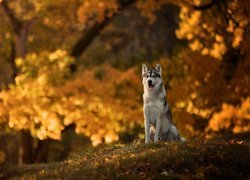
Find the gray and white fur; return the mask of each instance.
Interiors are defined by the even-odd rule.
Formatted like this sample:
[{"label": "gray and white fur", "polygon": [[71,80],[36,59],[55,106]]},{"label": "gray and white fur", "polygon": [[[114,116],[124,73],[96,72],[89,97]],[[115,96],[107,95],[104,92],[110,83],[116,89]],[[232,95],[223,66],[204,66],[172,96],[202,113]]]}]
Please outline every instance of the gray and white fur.
[{"label": "gray and white fur", "polygon": [[166,92],[163,84],[162,77],[162,69],[159,64],[154,68],[149,68],[143,63],[142,70],[142,78],[143,78],[142,82],[144,90],[143,99],[144,122],[145,126],[145,143],[148,143],[152,141],[156,142],[160,140],[161,141],[176,141],[183,142],[186,140],[183,138],[181,138],[172,120],[172,116],[169,105],[166,100]]}]

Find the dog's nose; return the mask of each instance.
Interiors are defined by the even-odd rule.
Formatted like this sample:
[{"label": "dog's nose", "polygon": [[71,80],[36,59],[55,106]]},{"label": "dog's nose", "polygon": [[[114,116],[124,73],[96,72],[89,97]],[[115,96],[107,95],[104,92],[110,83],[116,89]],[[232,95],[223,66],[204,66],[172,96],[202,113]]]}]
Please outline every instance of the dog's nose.
[{"label": "dog's nose", "polygon": [[152,80],[148,80],[148,84],[151,85],[152,84]]}]

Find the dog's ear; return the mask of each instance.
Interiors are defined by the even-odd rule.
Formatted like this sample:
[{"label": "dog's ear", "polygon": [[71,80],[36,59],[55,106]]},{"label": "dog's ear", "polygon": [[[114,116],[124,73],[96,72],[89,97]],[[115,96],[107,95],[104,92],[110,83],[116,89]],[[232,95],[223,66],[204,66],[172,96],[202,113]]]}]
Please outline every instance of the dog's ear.
[{"label": "dog's ear", "polygon": [[160,64],[157,64],[155,68],[161,76],[162,73],[162,69]]},{"label": "dog's ear", "polygon": [[146,71],[147,73],[148,68],[144,63],[142,66],[142,76]]}]

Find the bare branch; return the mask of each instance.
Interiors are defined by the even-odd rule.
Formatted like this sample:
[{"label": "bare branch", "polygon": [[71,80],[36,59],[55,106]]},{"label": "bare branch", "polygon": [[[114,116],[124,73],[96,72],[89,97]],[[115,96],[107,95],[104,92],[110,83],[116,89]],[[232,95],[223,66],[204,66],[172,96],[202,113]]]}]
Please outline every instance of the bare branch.
[{"label": "bare branch", "polygon": [[198,5],[191,4],[188,0],[182,0],[182,2],[190,7],[194,10],[200,11],[207,10],[214,6],[216,4],[220,2],[222,0],[211,0],[209,3],[201,5],[198,6]]},{"label": "bare branch", "polygon": [[199,6],[193,5],[193,9],[196,10],[204,10],[208,9],[212,7],[217,3],[221,1],[219,0],[211,0],[211,2],[207,4],[201,5]]},{"label": "bare branch", "polygon": [[2,0],[0,3],[0,5],[3,9],[5,13],[9,19],[15,33],[19,33],[19,31],[22,27],[23,25],[21,21],[16,17],[11,9],[10,9],[8,4],[6,0]]},{"label": "bare branch", "polygon": [[77,41],[73,48],[71,52],[71,54],[73,57],[77,57],[81,55],[82,53],[89,45],[94,39],[101,31],[108,23],[109,25],[110,19],[107,19],[100,23],[96,22],[87,32],[83,32],[83,36]]},{"label": "bare branch", "polygon": [[119,0],[119,12],[115,13],[112,17],[107,17],[103,20],[105,21],[95,23],[94,25],[85,32],[86,31],[83,31],[83,35],[76,43],[72,49],[71,55],[74,57],[79,57],[86,49],[100,32],[110,23],[113,18],[128,6],[136,2],[138,0]]},{"label": "bare branch", "polygon": [[239,23],[236,21],[231,13],[228,13],[228,6],[226,1],[224,0],[223,1],[223,3],[225,11],[224,14],[225,12],[225,16],[227,16],[227,19],[232,21],[235,27],[239,27]]}]

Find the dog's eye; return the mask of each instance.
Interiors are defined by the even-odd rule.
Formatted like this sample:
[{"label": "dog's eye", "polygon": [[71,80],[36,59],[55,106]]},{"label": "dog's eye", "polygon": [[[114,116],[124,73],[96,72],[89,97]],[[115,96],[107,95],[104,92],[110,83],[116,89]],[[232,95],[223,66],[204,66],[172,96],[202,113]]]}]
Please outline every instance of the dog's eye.
[{"label": "dog's eye", "polygon": [[149,78],[149,75],[146,75],[146,78]]}]

